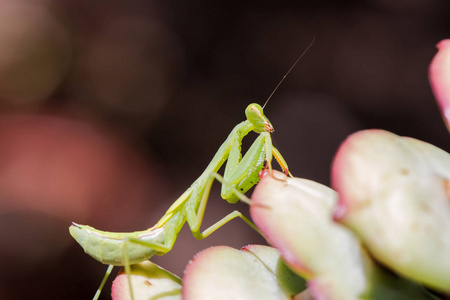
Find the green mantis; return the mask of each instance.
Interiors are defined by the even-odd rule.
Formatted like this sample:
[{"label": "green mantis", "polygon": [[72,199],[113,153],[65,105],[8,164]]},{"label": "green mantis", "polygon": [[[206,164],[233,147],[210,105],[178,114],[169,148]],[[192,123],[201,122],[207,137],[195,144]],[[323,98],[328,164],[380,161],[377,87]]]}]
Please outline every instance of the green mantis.
[{"label": "green mantis", "polygon": [[[248,106],[245,111],[247,119],[236,126],[219,149],[203,173],[172,205],[158,222],[152,227],[144,231],[125,233],[119,233],[100,231],[86,225],[73,224],[69,229],[72,236],[83,248],[85,252],[104,264],[125,266],[127,272],[130,265],[147,260],[155,254],[165,254],[171,250],[182,227],[187,222],[195,238],[203,239],[232,219],[239,217],[253,228],[259,232],[255,225],[238,211],[232,212],[202,232],[200,228],[205,210],[211,186],[215,178],[222,183],[221,196],[230,203],[235,203],[240,199],[245,199],[242,195],[260,180],[258,174],[265,166],[271,170],[272,156],[278,161],[285,173],[289,173],[287,165],[279,152],[272,144],[270,135],[274,130],[272,125],[264,114],[260,105],[253,103]],[[242,158],[241,147],[242,139],[252,130],[260,135]],[[223,177],[216,173],[227,160]]]},{"label": "green mantis", "polygon": [[[158,222],[152,227],[147,230],[127,233],[118,233],[101,231],[86,225],[72,224],[69,229],[72,236],[82,247],[86,253],[104,264],[110,265],[101,284],[94,297],[96,300],[113,266],[124,266],[126,273],[130,274],[130,265],[142,262],[156,254],[161,255],[171,250],[182,227],[187,222],[194,237],[198,239],[203,239],[228,222],[235,218],[240,218],[258,232],[258,228],[248,219],[238,211],[234,211],[203,231],[200,228],[203,218],[212,183],[216,179],[222,183],[221,196],[230,203],[235,203],[240,200],[251,204],[249,199],[243,195],[259,181],[259,172],[264,168],[272,169],[272,158],[276,159],[286,174],[290,174],[286,163],[278,150],[272,145],[271,134],[274,130],[273,126],[263,112],[263,108],[254,102],[245,109],[246,120],[236,125],[199,178],[174,202]],[[242,158],[241,144],[244,137],[253,130],[259,135]],[[311,43],[289,70],[266,101],[268,101],[288,74],[310,47]],[[220,168],[227,161],[223,177],[217,173]],[[131,294],[133,298],[131,283],[129,280]]]}]

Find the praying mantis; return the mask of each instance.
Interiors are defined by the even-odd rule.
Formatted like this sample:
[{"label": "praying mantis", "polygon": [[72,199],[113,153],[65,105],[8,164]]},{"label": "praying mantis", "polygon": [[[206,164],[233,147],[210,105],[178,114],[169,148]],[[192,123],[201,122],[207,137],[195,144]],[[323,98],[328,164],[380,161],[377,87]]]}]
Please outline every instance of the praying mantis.
[{"label": "praying mantis", "polygon": [[[239,217],[256,231],[261,234],[259,230],[251,221],[238,211],[233,211],[214,224],[201,232],[200,229],[212,184],[215,178],[222,184],[221,197],[230,203],[235,203],[241,200],[251,206],[251,202],[244,194],[259,181],[259,172],[264,168],[272,170],[272,161],[274,157],[285,173],[290,175],[287,164],[281,154],[272,144],[271,135],[274,131],[272,124],[263,112],[263,108],[286,77],[311,46],[315,39],[303,52],[280,81],[266,101],[263,107],[255,103],[248,105],[245,111],[246,120],[236,125],[199,178],[173,203],[159,221],[152,228],[142,231],[123,233],[101,231],[87,225],[81,225],[73,222],[69,229],[71,235],[79,243],[86,253],[102,263],[109,265],[105,275],[93,299],[97,300],[113,266],[124,266],[126,274],[130,275],[130,265],[139,263],[149,259],[155,254],[162,255],[167,253],[171,250],[182,227],[187,222],[194,237],[198,239],[203,239],[233,219]],[[259,135],[242,158],[241,144],[244,137],[253,130]],[[217,173],[226,161],[226,165],[223,177]],[[130,278],[129,281],[131,298],[134,299]]]}]

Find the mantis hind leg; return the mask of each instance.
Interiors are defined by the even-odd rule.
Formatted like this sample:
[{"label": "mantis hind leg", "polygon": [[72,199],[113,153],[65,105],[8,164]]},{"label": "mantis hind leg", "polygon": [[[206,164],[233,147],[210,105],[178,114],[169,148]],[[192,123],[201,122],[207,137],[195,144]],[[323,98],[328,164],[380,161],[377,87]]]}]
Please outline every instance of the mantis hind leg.
[{"label": "mantis hind leg", "polygon": [[129,238],[124,241],[122,248],[123,264],[127,278],[130,294],[131,300],[135,300],[134,296],[132,284],[131,279],[131,265],[129,259],[127,248],[128,244],[131,243],[138,244],[142,246],[148,247],[157,251],[160,253],[166,253],[170,251],[175,241],[175,238],[168,241],[167,245],[159,243],[142,241],[142,240],[135,238]]},{"label": "mantis hind leg", "polygon": [[[121,249],[123,261],[123,265],[127,278],[130,294],[130,299],[134,300],[134,296],[133,289],[131,281],[131,266],[129,257],[127,249],[128,244],[133,243],[153,249],[161,253],[166,253],[170,251],[175,241],[169,240],[167,244],[168,246],[160,243],[141,241],[143,240],[132,238],[124,239],[124,240],[121,246]],[[92,300],[98,300],[99,297],[107,280],[109,277],[114,265],[109,265],[100,285],[95,294]]]},{"label": "mantis hind leg", "polygon": [[228,185],[240,200],[252,206],[251,200],[246,196],[226,182],[222,176],[216,173],[211,173],[205,185],[205,190],[204,190],[196,215],[193,210],[189,210],[187,214],[187,219],[192,232],[195,238],[200,239],[205,238],[224,225],[230,221],[238,217],[240,218],[252,228],[262,236],[265,237],[258,228],[246,217],[243,214],[236,210],[227,215],[206,229],[202,232],[200,232],[200,228],[203,218],[210,192],[212,184],[215,178],[219,182],[224,185]]},{"label": "mantis hind leg", "polygon": [[98,299],[105,284],[114,266],[115,265],[109,265],[100,285],[98,289],[97,290],[96,294],[94,295],[93,300],[97,300]]}]

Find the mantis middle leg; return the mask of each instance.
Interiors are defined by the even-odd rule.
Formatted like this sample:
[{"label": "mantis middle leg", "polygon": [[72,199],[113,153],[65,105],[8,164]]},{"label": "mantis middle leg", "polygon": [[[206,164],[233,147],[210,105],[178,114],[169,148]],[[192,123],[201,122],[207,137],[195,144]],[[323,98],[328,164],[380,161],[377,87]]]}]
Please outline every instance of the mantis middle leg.
[{"label": "mantis middle leg", "polygon": [[[205,238],[224,225],[235,218],[239,217],[252,228],[262,236],[264,236],[260,230],[246,217],[240,212],[236,210],[230,213],[200,233],[200,229],[211,189],[214,179],[216,179],[222,184],[229,185],[222,176],[216,173],[211,173],[210,177],[206,184],[205,189],[196,214],[192,210],[188,210],[187,218],[189,225],[194,237],[200,240]],[[234,193],[244,202],[251,205],[251,200],[235,188],[230,186]]]}]

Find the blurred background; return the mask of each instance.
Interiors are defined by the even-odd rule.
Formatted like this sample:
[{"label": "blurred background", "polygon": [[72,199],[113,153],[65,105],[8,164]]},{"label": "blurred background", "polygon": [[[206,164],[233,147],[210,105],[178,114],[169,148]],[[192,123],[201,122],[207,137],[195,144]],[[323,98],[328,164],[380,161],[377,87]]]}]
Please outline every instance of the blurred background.
[{"label": "blurred background", "polygon": [[[169,206],[199,176],[233,127],[244,119],[244,109],[251,102],[263,103],[292,64],[315,36],[316,42],[275,94],[265,111],[275,128],[274,141],[295,175],[328,184],[330,165],[335,151],[346,136],[360,129],[379,128],[423,140],[450,151],[450,140],[428,85],[427,69],[439,41],[450,37],[450,2],[441,0],[263,1],[171,1],[0,0],[0,299],[91,299],[107,267],[86,255],[69,235],[68,228],[72,221],[110,231],[144,230],[155,224]],[[167,255],[152,260],[180,276],[189,260],[200,250],[213,245],[243,246],[249,243],[265,243],[240,220],[234,220],[203,241],[196,241],[187,228],[183,229],[173,250]],[[207,208],[203,229],[236,208],[248,215],[247,205],[231,205],[222,200],[216,183]],[[110,300],[110,285],[108,281],[102,297]],[[244,144],[248,146],[257,135],[251,133]]]}]

